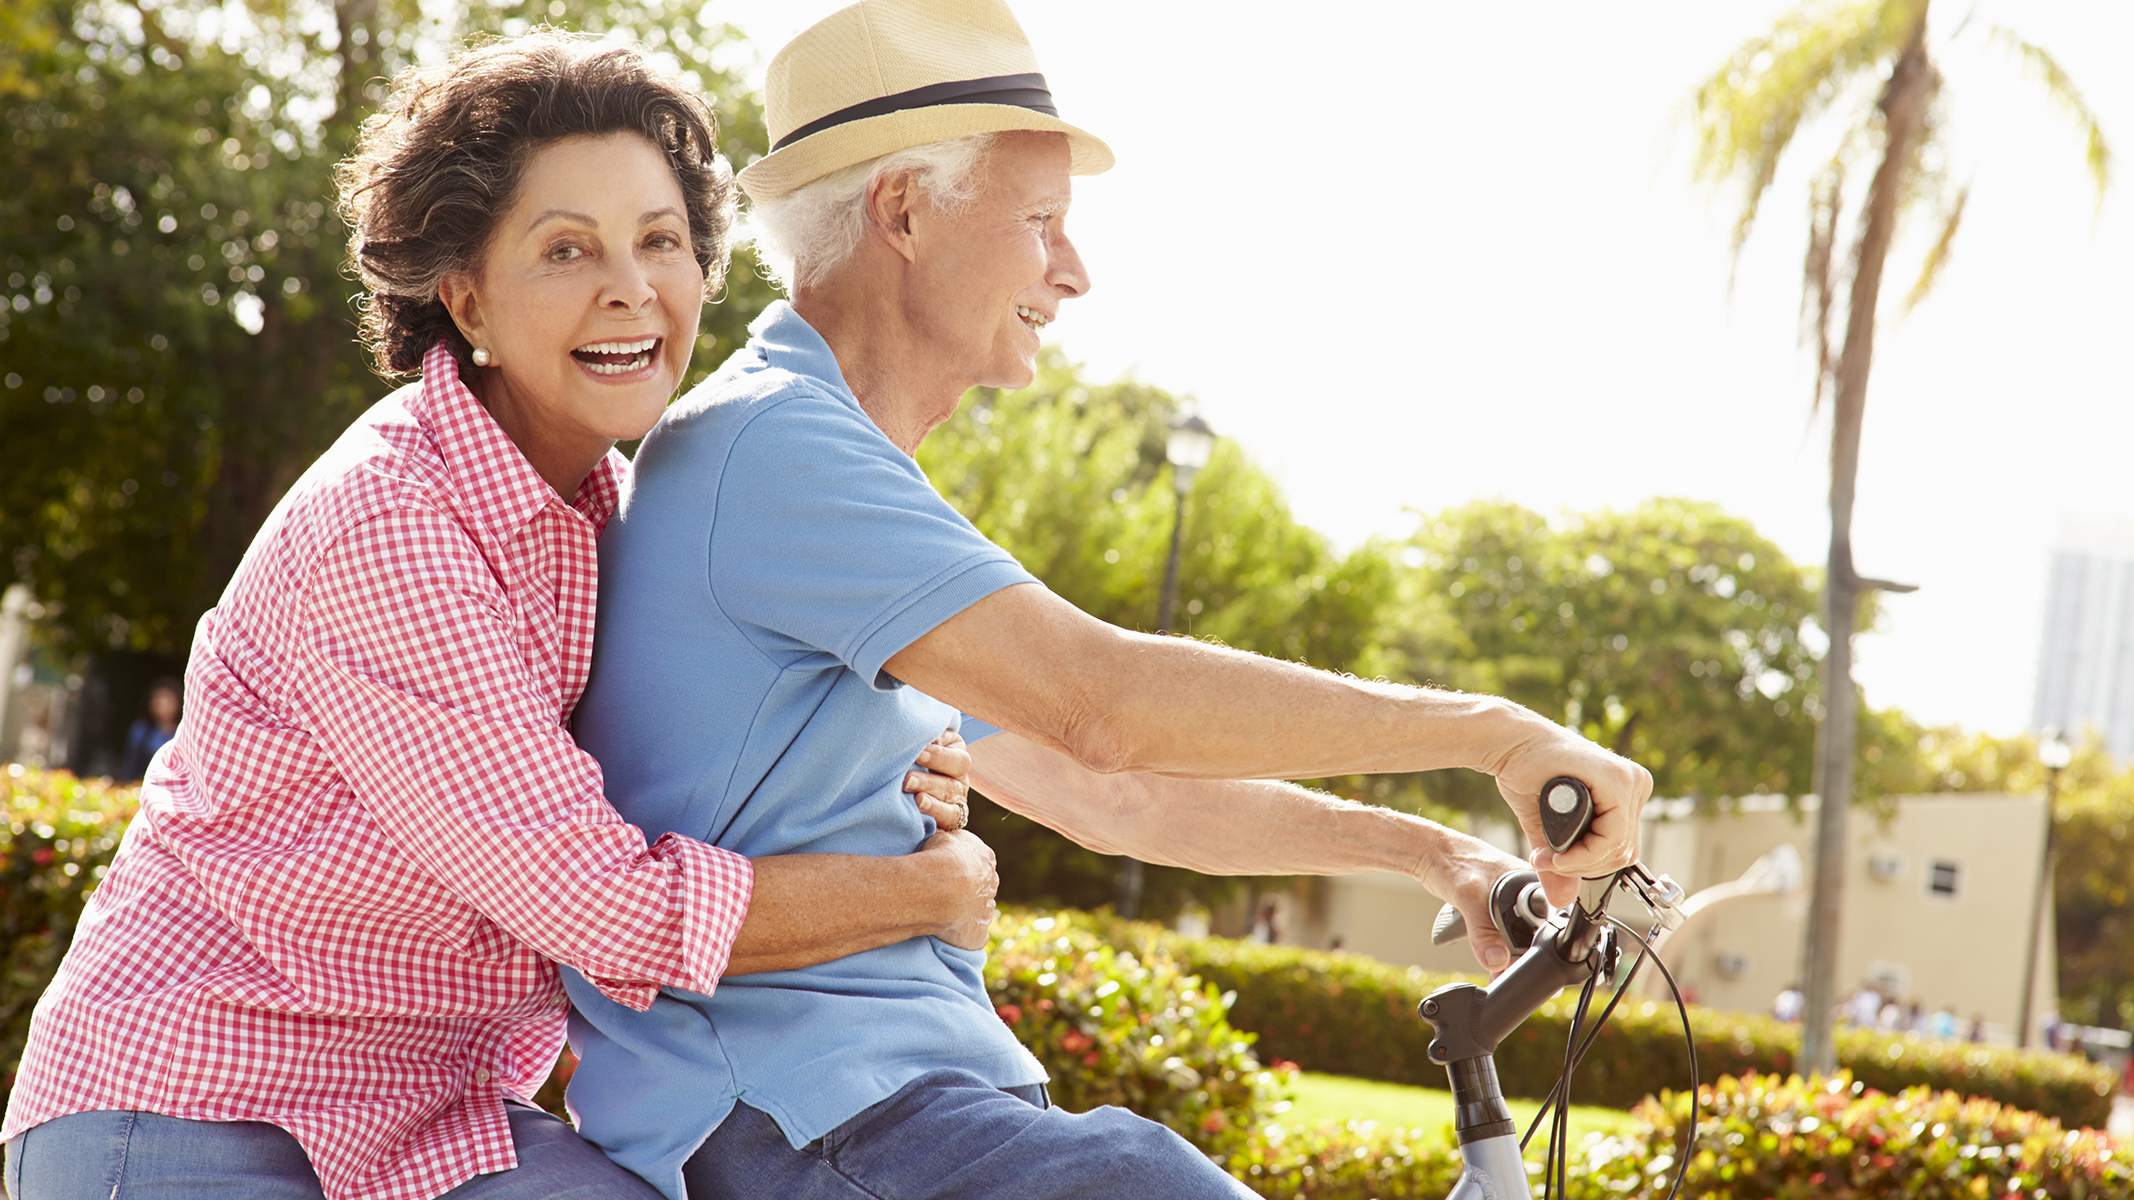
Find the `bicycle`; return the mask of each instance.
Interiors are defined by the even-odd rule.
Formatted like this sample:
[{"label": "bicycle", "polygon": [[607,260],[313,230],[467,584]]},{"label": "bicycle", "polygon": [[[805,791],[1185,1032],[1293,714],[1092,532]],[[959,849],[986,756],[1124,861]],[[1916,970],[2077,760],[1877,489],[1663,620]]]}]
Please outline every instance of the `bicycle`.
[{"label": "bicycle", "polygon": [[[1561,911],[1549,906],[1535,871],[1508,873],[1491,889],[1491,921],[1522,955],[1486,987],[1463,981],[1434,990],[1419,1004],[1419,1016],[1435,1029],[1428,1056],[1446,1068],[1455,1102],[1455,1133],[1465,1169],[1447,1200],[1494,1200],[1533,1195],[1522,1153],[1544,1118],[1554,1114],[1543,1172],[1543,1197],[1558,1197],[1567,1183],[1571,1074],[1646,962],[1651,961],[1668,982],[1681,1016],[1690,1065],[1692,1109],[1669,1200],[1680,1194],[1697,1125],[1699,1082],[1694,1040],[1682,996],[1665,964],[1651,950],[1650,939],[1681,924],[1682,888],[1664,874],[1656,877],[1636,863],[1611,876],[1590,910],[1581,897]],[[1523,1137],[1519,1137],[1501,1091],[1493,1053],[1501,1041],[1563,989],[1582,984],[1567,1040],[1563,1072]],[[1561,854],[1583,837],[1594,819],[1591,791],[1582,781],[1564,775],[1543,788],[1542,823],[1549,845]],[[1585,1021],[1598,983],[1617,974],[1622,949],[1618,933],[1636,941],[1640,952],[1588,1029]],[[1654,919],[1645,935],[1605,910],[1618,889],[1636,895]],[[1433,941],[1443,946],[1466,935],[1465,918],[1446,904],[1433,928]]]}]

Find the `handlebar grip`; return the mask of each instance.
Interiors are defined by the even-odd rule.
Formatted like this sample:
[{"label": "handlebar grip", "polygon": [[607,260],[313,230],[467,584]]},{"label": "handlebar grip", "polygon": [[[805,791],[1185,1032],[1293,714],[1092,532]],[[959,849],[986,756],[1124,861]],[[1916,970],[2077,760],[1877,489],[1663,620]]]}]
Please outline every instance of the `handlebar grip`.
[{"label": "handlebar grip", "polygon": [[1468,930],[1464,916],[1457,907],[1449,903],[1443,905],[1433,925],[1431,940],[1433,945],[1441,946],[1450,944],[1467,936]]},{"label": "handlebar grip", "polygon": [[1590,828],[1594,817],[1594,804],[1590,788],[1582,781],[1572,776],[1558,776],[1548,781],[1541,790],[1540,819],[1545,837],[1552,849],[1558,853],[1566,852],[1581,839]]},{"label": "handlebar grip", "polygon": [[[1549,920],[1551,913],[1545,895],[1540,891],[1538,875],[1529,869],[1506,874],[1493,885],[1490,898],[1490,914],[1493,922],[1515,951],[1523,951],[1532,945],[1538,930]],[[1454,905],[1446,904],[1440,910],[1432,929],[1432,944],[1447,945],[1469,935],[1469,928],[1463,914]]]}]

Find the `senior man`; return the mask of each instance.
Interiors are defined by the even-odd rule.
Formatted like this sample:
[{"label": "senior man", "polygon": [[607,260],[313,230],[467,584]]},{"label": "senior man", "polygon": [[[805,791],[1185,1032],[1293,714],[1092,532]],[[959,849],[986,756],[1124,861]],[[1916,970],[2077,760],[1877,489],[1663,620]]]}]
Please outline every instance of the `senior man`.
[{"label": "senior man", "polygon": [[[675,830],[751,855],[813,851],[906,854],[928,833],[899,790],[905,765],[961,709],[977,785],[996,800],[1101,850],[1223,874],[1403,870],[1464,909],[1485,966],[1509,961],[1485,916],[1487,888],[1519,861],[1432,823],[1306,791],[1276,780],[1461,766],[1489,772],[1537,846],[1537,791],[1553,775],[1578,775],[1594,788],[1593,833],[1564,854],[1535,853],[1554,897],[1568,899],[1578,879],[1632,862],[1646,772],[1503,700],[1360,681],[1190,641],[1128,633],[1086,616],[1051,593],[941,501],[910,456],[972,386],[1027,386],[1043,328],[1091,281],[1066,232],[1071,176],[1111,165],[1105,145],[1058,118],[1021,27],[999,0],[865,0],[808,29],[775,58],[767,79],[773,151],[742,173],[765,250],[793,299],[772,305],[720,373],[672,407],[638,453],[633,484],[602,544],[602,630],[576,733],[606,769],[610,797],[651,834]],[[670,989],[641,1014],[571,980],[580,1064],[570,1094],[584,1133],[671,1196],[872,1197],[1239,1196],[1241,1187],[1169,1130],[1112,1108],[1071,1115],[1046,1106],[1042,1070],[990,1009],[979,955],[924,937],[803,970],[726,979],[714,997]]]}]

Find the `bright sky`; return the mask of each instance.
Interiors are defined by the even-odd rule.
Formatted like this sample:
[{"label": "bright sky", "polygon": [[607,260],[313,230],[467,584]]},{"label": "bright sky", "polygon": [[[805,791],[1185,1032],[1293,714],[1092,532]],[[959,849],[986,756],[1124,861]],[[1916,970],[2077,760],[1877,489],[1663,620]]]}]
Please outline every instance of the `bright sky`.
[{"label": "bright sky", "polygon": [[[1200,399],[1206,419],[1281,480],[1300,518],[1345,547],[1412,529],[1410,514],[1495,496],[1553,514],[1673,495],[1710,500],[1747,518],[1800,562],[1821,563],[1827,543],[1827,425],[1808,421],[1811,369],[1795,343],[1808,176],[1832,143],[1809,134],[1771,192],[1729,294],[1729,203],[1690,183],[1682,106],[1695,84],[1788,4],[1766,0],[1649,0],[1630,6],[1551,0],[1515,6],[1379,0],[1276,4],[1244,0],[1014,0],[1065,117],[1109,141],[1120,163],[1109,175],[1080,180],[1070,227],[1096,281],[1091,295],[1067,305],[1053,336],[1102,379],[1125,373]],[[1975,184],[1953,259],[1934,296],[1905,319],[1886,301],[1867,413],[1854,544],[1862,572],[1922,585],[1888,601],[1882,628],[1858,641],[1858,673],[1873,704],[2004,734],[2028,724],[2049,552],[2063,515],[2134,517],[2134,70],[2134,5],[2112,0],[1941,0],[1934,29],[1958,154],[1952,176]],[[2119,180],[2099,211],[2073,128],[1981,31],[2005,22],[2056,55],[2100,117],[2120,159]],[[770,53],[837,0],[714,0]],[[1909,289],[1920,245],[1893,255],[1885,301]]]}]

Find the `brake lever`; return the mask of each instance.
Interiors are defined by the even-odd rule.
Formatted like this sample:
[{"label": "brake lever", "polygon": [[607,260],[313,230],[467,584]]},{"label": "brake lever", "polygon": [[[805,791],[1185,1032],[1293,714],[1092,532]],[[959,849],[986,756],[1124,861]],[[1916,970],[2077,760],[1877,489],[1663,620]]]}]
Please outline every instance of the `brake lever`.
[{"label": "brake lever", "polygon": [[1684,889],[1666,873],[1654,876],[1640,864],[1633,864],[1617,874],[1617,886],[1635,894],[1651,913],[1658,928],[1670,931],[1680,927],[1685,919],[1681,906],[1686,896]]}]

